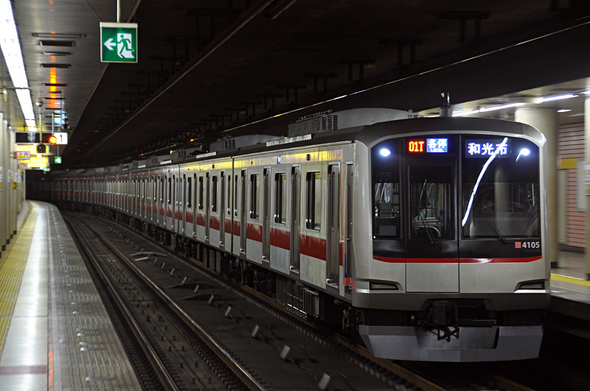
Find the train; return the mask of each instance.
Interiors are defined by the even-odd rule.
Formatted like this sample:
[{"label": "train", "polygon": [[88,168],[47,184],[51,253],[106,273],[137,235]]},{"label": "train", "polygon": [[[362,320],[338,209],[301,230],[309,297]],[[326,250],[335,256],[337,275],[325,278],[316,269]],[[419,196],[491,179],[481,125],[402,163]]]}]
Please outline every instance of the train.
[{"label": "train", "polygon": [[268,295],[296,314],[336,326],[358,338],[374,356],[393,360],[456,362],[520,360],[538,357],[543,336],[542,316],[550,301],[550,269],[547,234],[546,169],[546,138],[530,125],[506,120],[441,116],[427,119],[410,112],[391,109],[360,108],[307,116],[288,126],[287,136],[250,135],[223,139],[211,144],[207,150],[185,149],[116,166],[52,172],[37,185],[45,198],[65,209],[81,209],[122,221],[210,268]]}]

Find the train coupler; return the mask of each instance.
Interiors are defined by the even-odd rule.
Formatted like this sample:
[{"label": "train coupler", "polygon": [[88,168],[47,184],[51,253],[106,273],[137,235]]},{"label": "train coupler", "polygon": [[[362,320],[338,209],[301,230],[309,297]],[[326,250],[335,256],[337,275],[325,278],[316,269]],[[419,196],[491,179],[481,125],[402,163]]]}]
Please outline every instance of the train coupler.
[{"label": "train coupler", "polygon": [[445,340],[450,341],[452,337],[459,338],[460,329],[458,325],[458,311],[457,307],[453,302],[446,300],[439,301],[434,301],[428,313],[424,327],[427,330],[435,332],[436,330],[437,340]]}]

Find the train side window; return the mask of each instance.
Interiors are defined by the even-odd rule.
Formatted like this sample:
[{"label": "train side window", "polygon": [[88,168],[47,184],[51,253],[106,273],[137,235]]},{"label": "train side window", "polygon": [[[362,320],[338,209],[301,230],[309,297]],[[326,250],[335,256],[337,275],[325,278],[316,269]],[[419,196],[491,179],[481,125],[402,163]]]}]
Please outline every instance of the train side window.
[{"label": "train side window", "polygon": [[171,196],[172,194],[172,179],[170,178],[168,178],[168,185],[167,200],[168,204],[171,204],[172,200]]},{"label": "train side window", "polygon": [[309,229],[319,231],[321,227],[321,215],[322,211],[321,196],[321,172],[308,172],[306,176],[306,228]]},{"label": "train side window", "polygon": [[217,203],[218,203],[217,197],[218,189],[218,177],[216,176],[212,176],[212,180],[211,199],[211,211],[213,212],[217,212],[218,207]]},{"label": "train side window", "polygon": [[260,183],[258,174],[251,174],[250,177],[250,188],[251,192],[250,203],[250,219],[259,219],[259,209],[260,187],[259,185]]},{"label": "train side window", "polygon": [[286,224],[286,199],[285,195],[286,189],[287,177],[286,173],[276,173],[275,176],[275,214],[274,219],[275,223]]},{"label": "train side window", "polygon": [[203,211],[204,207],[204,199],[205,199],[204,195],[205,190],[204,181],[204,177],[202,176],[198,178],[198,209]]},{"label": "train side window", "polygon": [[165,184],[165,180],[166,179],[162,178],[160,180],[160,203],[163,204],[164,202],[164,196]]}]

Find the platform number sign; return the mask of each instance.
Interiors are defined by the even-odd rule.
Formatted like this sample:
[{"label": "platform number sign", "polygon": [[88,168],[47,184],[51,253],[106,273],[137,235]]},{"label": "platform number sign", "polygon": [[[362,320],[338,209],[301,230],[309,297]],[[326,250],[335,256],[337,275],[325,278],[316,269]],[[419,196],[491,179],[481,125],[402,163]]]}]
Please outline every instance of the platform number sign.
[{"label": "platform number sign", "polygon": [[137,23],[114,23],[100,22],[101,48],[101,62],[136,63],[137,61]]}]

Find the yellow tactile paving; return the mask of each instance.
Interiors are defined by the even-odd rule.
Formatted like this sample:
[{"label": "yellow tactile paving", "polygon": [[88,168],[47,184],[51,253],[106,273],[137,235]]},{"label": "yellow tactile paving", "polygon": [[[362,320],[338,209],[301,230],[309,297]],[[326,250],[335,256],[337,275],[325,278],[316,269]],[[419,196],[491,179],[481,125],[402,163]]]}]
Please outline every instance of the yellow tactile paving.
[{"label": "yellow tactile paving", "polygon": [[569,283],[583,286],[588,287],[590,287],[590,281],[586,281],[578,278],[570,277],[565,276],[551,273],[551,279],[557,281],[565,282]]},{"label": "yellow tactile paving", "polygon": [[17,299],[32,240],[39,211],[39,206],[35,203],[30,203],[31,207],[30,212],[24,223],[0,260],[0,354],[3,350],[11,319]]}]

